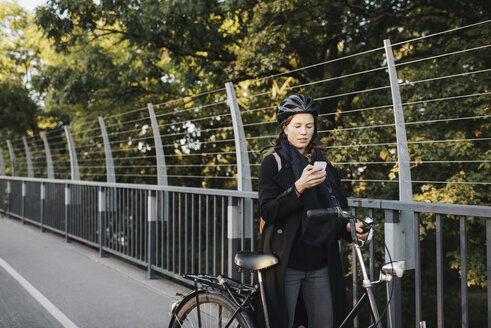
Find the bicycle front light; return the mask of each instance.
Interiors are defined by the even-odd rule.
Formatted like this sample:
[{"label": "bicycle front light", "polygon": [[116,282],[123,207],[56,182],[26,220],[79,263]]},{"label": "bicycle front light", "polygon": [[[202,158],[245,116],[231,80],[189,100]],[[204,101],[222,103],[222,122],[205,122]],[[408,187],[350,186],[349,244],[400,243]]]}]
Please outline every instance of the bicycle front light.
[{"label": "bicycle front light", "polygon": [[383,266],[381,271],[385,274],[388,275],[395,276],[398,278],[402,278],[404,270],[405,265],[405,261],[394,261],[388,263]]}]

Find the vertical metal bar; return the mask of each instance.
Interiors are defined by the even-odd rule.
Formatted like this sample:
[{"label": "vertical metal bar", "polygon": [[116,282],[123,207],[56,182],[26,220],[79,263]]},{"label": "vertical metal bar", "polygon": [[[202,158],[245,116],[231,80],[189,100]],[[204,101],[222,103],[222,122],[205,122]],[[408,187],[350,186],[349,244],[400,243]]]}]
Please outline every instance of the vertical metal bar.
[{"label": "vertical metal bar", "polygon": [[[352,274],[353,278],[352,285],[353,291],[352,296],[352,300],[353,306],[355,306],[357,302],[358,295],[357,274],[357,257],[356,250],[354,245],[352,245]],[[354,328],[358,328],[359,326],[359,320],[358,316],[356,316],[353,321],[353,326]],[[352,214],[356,216],[356,208],[352,208]]]},{"label": "vertical metal bar", "polygon": [[155,263],[155,228],[157,215],[156,196],[154,191],[148,191],[148,206],[147,210],[148,216],[147,220],[148,222],[148,263],[147,278],[150,279],[154,278],[152,267]]},{"label": "vertical metal bar", "polygon": [[[374,242],[371,242],[369,246],[369,253],[370,255],[369,260],[369,264],[370,280],[374,281],[375,279],[375,273],[374,254]],[[368,216],[371,218],[375,217],[374,216],[374,211],[371,207],[368,212]]]},{"label": "vertical metal bar", "polygon": [[71,165],[71,179],[74,180],[80,180],[80,176],[78,162],[77,155],[73,140],[71,135],[70,130],[68,125],[65,125],[64,128],[67,141],[69,150],[70,161]]},{"label": "vertical metal bar", "polygon": [[182,248],[181,237],[182,231],[181,212],[181,193],[179,193],[178,196],[178,244],[178,253],[177,251],[178,259],[178,273],[181,274],[182,270],[182,264],[181,260],[182,256]]},{"label": "vertical metal bar", "polygon": [[198,245],[197,249],[198,253],[198,270],[200,273],[202,268],[201,263],[201,259],[202,235],[201,231],[202,225],[202,198],[200,193],[198,196]]},{"label": "vertical metal bar", "polygon": [[142,191],[140,188],[139,193],[140,204],[139,219],[139,236],[140,254],[139,259],[143,261],[144,254],[143,256],[144,248],[144,228],[145,220],[143,216],[143,212],[145,207],[145,200],[143,196],[142,198]]},{"label": "vertical metal bar", "polygon": [[[373,281],[375,280],[374,263],[374,242],[372,241],[369,245],[369,268],[370,280]],[[371,207],[368,211],[368,216],[371,218],[373,218],[374,214],[374,212],[372,208]],[[374,323],[373,316],[372,314],[370,317],[370,319],[372,324]],[[392,328],[394,327],[389,327]]]},{"label": "vertical metal bar", "polygon": [[185,272],[188,272],[188,260],[189,262],[188,253],[188,206],[188,195],[187,193],[183,196],[185,196],[184,210],[185,228],[184,227],[185,237],[185,241],[184,245],[185,249],[184,251],[185,257]]},{"label": "vertical metal bar", "polygon": [[167,264],[166,266],[167,270],[170,270],[170,242],[171,238],[170,234],[170,194],[169,196],[169,208],[167,211],[167,212],[169,215],[169,216],[166,221],[167,222],[166,227],[166,260]]},{"label": "vertical metal bar", "polygon": [[213,196],[213,247],[212,245],[213,253],[213,274],[216,275],[217,263],[216,259],[217,247],[217,220],[216,213],[217,213],[216,209],[217,205],[216,198],[218,196]]},{"label": "vertical metal bar", "polygon": [[195,255],[196,251],[195,246],[195,201],[195,195],[191,193],[191,271],[192,273],[196,273],[195,268]]},{"label": "vertical metal bar", "polygon": [[127,203],[126,207],[126,211],[127,215],[126,214],[124,233],[125,239],[125,255],[129,256],[130,254],[129,233],[130,227],[131,207],[131,189],[127,187],[126,192],[126,203]]},{"label": "vertical metal bar", "polygon": [[43,141],[45,152],[47,168],[47,178],[50,179],[55,179],[55,178],[53,163],[48,140],[44,131],[41,134]]},{"label": "vertical metal bar", "polygon": [[24,136],[22,139],[24,146],[25,150],[26,158],[27,165],[28,177],[32,178],[34,177],[34,173],[31,155],[28,145],[26,137]]},{"label": "vertical metal bar", "polygon": [[7,143],[10,157],[11,161],[11,170],[12,168],[11,176],[16,176],[16,162],[15,153],[12,144],[10,140],[7,140]]},{"label": "vertical metal bar", "polygon": [[135,199],[134,195],[135,189],[132,188],[130,191],[130,211],[128,235],[128,255],[133,258],[135,257],[134,254],[134,217],[135,219],[134,213]]},{"label": "vertical metal bar", "polygon": [[165,222],[163,219],[163,213],[168,209],[164,208],[164,203],[165,191],[160,191],[160,202],[162,217],[160,228],[161,230],[160,234],[161,238],[161,267],[164,268],[165,250]]},{"label": "vertical metal bar", "polygon": [[70,185],[66,184],[65,185],[65,242],[69,242],[70,221],[69,217],[70,215],[70,206],[71,200],[70,189]]},{"label": "vertical metal bar", "polygon": [[124,193],[123,188],[119,188],[118,193],[119,191],[119,201],[121,206],[119,208],[119,215],[116,228],[117,230],[116,238],[117,242],[117,251],[121,253],[121,224],[123,219],[124,201]]},{"label": "vertical metal bar", "polygon": [[175,259],[176,247],[176,233],[175,229],[176,225],[176,219],[175,215],[176,211],[175,192],[172,195],[172,272],[175,272],[176,263]]},{"label": "vertical metal bar", "polygon": [[205,271],[208,275],[210,273],[209,268],[209,195],[207,194],[205,199],[206,203],[205,210],[206,208],[205,223],[205,232],[206,230],[205,237]]},{"label": "vertical metal bar", "polygon": [[416,322],[416,326],[419,327],[419,324],[422,320],[422,311],[421,276],[421,272],[420,249],[420,238],[419,217],[419,213],[414,213],[414,228],[415,234],[414,238],[415,238],[414,242],[415,248],[415,306]]},{"label": "vertical metal bar", "polygon": [[467,281],[467,266],[466,251],[467,247],[466,242],[466,217],[461,216],[460,219],[460,247],[461,269],[461,302],[462,328],[469,328],[468,309],[468,304]]},{"label": "vertical metal bar", "polygon": [[226,207],[225,198],[226,197],[222,196],[222,206],[221,227],[221,274],[225,274],[225,244],[225,237]]},{"label": "vertical metal bar", "polygon": [[26,183],[27,182],[23,181],[21,183],[21,219],[23,224],[25,224],[25,207],[26,189]]},{"label": "vertical metal bar", "polygon": [[[45,183],[43,182],[41,182],[40,187],[40,220],[41,232],[43,232],[45,231],[44,226],[45,222],[45,206],[46,192]],[[4,201],[2,200],[1,200],[2,202]]]},{"label": "vertical metal bar", "polygon": [[441,215],[436,213],[436,259],[437,273],[436,277],[437,279],[437,316],[438,328],[444,328],[444,313],[443,282],[443,253],[441,221]]},{"label": "vertical metal bar", "polygon": [[103,257],[104,255],[105,239],[105,234],[103,233],[105,230],[105,221],[106,205],[105,188],[101,187],[99,187],[98,194],[98,219],[99,241],[98,239],[99,245],[99,257]]}]

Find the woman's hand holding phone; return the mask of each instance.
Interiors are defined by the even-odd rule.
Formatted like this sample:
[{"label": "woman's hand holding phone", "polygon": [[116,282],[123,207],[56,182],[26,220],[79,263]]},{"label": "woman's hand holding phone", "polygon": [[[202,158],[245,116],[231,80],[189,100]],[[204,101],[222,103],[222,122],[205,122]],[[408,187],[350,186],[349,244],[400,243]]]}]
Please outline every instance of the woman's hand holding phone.
[{"label": "woman's hand holding phone", "polygon": [[327,163],[322,161],[317,161],[312,165],[307,165],[304,169],[301,176],[295,183],[295,187],[298,193],[302,193],[306,189],[314,187],[325,181],[326,177],[326,172],[325,170]]}]

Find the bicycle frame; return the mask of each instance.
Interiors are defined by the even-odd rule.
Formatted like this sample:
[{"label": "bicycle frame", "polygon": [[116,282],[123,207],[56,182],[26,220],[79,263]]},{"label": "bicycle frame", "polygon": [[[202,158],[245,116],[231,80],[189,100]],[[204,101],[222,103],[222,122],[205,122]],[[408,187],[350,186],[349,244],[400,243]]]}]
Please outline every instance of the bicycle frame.
[{"label": "bicycle frame", "polygon": [[383,328],[382,324],[380,321],[380,317],[374,295],[372,287],[372,283],[369,278],[366,269],[360,248],[363,246],[354,243],[356,255],[359,262],[363,278],[363,282],[362,285],[365,290],[361,297],[340,326],[338,328],[343,328],[348,327],[349,323],[354,319],[359,312],[363,305],[369,300],[371,307],[374,318],[375,323],[381,328]]}]

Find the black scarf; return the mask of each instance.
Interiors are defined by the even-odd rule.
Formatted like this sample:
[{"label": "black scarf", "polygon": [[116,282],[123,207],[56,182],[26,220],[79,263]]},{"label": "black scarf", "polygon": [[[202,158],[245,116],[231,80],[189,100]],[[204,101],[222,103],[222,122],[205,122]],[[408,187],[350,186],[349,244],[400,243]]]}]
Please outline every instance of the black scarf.
[{"label": "black scarf", "polygon": [[[344,203],[345,198],[330,171],[327,169],[327,176],[324,182],[312,188],[306,189],[302,193],[301,197],[303,204],[303,212],[301,226],[300,240],[312,246],[318,246],[328,241],[332,241],[337,239],[336,224],[336,220],[332,219],[318,218],[311,219],[306,217],[307,210],[331,207],[340,206],[340,201]],[[279,143],[275,148],[276,152],[280,155],[293,170],[295,181],[300,178],[304,169],[308,164],[312,164],[316,161],[325,161],[321,151],[316,150],[313,155],[310,163],[296,148],[291,145],[286,138],[280,138]]]}]

